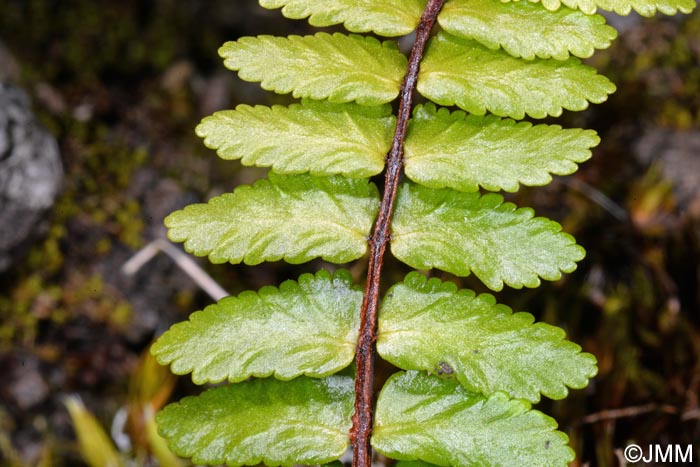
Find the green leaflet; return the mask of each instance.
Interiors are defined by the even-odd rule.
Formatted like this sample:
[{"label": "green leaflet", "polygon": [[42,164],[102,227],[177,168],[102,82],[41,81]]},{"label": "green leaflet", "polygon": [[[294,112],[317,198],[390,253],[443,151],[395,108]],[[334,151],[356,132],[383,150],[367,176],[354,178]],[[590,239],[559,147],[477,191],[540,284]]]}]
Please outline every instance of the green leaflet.
[{"label": "green leaflet", "polygon": [[422,461],[399,461],[394,464],[394,467],[432,467],[435,465]]},{"label": "green leaflet", "polygon": [[485,116],[467,115],[461,111],[450,112],[443,108],[437,110],[432,103],[422,106],[417,106],[411,119],[405,145],[405,172],[410,179],[422,185],[435,188],[449,187],[461,191],[477,191],[479,186],[491,191],[517,191],[520,183],[527,185],[545,185],[551,181],[551,174],[567,175],[577,171],[577,164],[585,161],[591,157],[590,148],[600,143],[597,134],[593,130],[563,129],[557,125],[533,125],[528,122],[518,122],[489,115]]},{"label": "green leaflet", "polygon": [[596,73],[594,68],[581,64],[580,60],[572,57],[565,61],[536,59],[529,61],[513,57],[503,50],[491,50],[473,41],[464,39],[442,32],[430,41],[420,71],[417,89],[425,97],[441,105],[456,105],[472,114],[483,115],[487,110],[497,115],[522,119],[527,114],[535,118],[560,115],[564,109],[573,110],[584,110],[589,102],[600,103],[606,100],[608,94],[614,92],[615,86],[605,77]]},{"label": "green leaflet", "polygon": [[399,51],[395,43],[388,41],[381,43],[376,38],[353,35],[318,33],[311,36],[274,37],[270,36],[244,37],[234,42],[227,42],[219,49],[219,53],[225,60],[226,68],[239,71],[239,78],[248,81],[260,81],[263,89],[284,93],[292,92],[294,97],[306,97],[318,100],[325,99],[337,103],[355,101],[363,105],[376,105],[392,101],[398,94],[408,60]]},{"label": "green leaflet", "polygon": [[396,120],[389,105],[370,107],[353,104],[333,104],[323,101],[304,100],[301,104],[295,104],[288,107],[278,106],[269,107],[240,105],[234,110],[221,111],[203,120],[195,131],[209,148],[216,149],[220,157],[227,159],[241,159],[244,165],[271,166],[277,173],[298,173],[309,172],[313,175],[320,176],[339,174],[357,178],[369,177],[383,171],[385,157],[389,149]]},{"label": "green leaflet", "polygon": [[445,5],[438,19],[440,25],[449,33],[469,39],[473,39],[491,49],[503,48],[511,55],[531,60],[536,57],[566,60],[571,54],[584,58],[590,57],[596,49],[606,49],[617,36],[617,31],[612,27],[605,24],[605,19],[599,15],[587,15],[579,11],[564,7],[552,12],[528,1],[505,3],[493,0],[450,0]]},{"label": "green leaflet", "polygon": [[343,23],[346,29],[353,32],[373,32],[382,36],[401,36],[411,33],[416,27],[428,0],[259,0],[262,7],[271,9],[283,7],[281,12],[286,18],[297,19],[309,18],[310,25],[321,27]]},{"label": "green leaflet", "polygon": [[258,380],[210,389],[198,396],[188,397],[165,407],[156,417],[160,432],[173,452],[182,457],[192,457],[194,464],[226,464],[232,467],[264,463],[268,466],[323,463],[338,459],[348,447],[354,399],[354,383],[352,377],[335,375],[324,379],[299,378],[284,382],[273,379]]},{"label": "green leaflet", "polygon": [[217,303],[191,315],[189,321],[176,324],[158,339],[151,350],[161,364],[171,364],[173,373],[179,374],[191,373],[195,384],[217,383],[226,379],[233,382],[239,382],[252,376],[265,377],[272,375],[279,379],[288,380],[301,375],[324,377],[334,373],[349,365],[354,358],[359,324],[359,311],[363,294],[359,287],[354,286],[348,271],[340,270],[332,276],[326,271],[302,275],[298,282],[286,281],[278,288],[264,287],[257,293],[248,290],[237,297],[227,297]]},{"label": "green leaflet", "polygon": [[539,276],[550,281],[561,278],[561,271],[570,272],[576,268],[576,262],[585,257],[585,252],[570,235],[562,232],[559,223],[543,218],[535,218],[533,210],[528,208],[517,209],[513,203],[503,203],[503,197],[497,194],[462,193],[449,189],[430,189],[408,182],[399,187],[392,229],[391,251],[396,258],[416,269],[438,268],[457,275],[466,276],[472,272],[491,290],[501,290],[504,283],[514,288],[537,287],[540,283]]},{"label": "green leaflet", "polygon": [[453,283],[432,279],[428,280],[418,273],[410,273],[402,283],[394,285],[386,295],[380,311],[377,350],[384,359],[405,370],[426,370],[434,373],[453,375],[468,390],[488,395],[504,390],[512,397],[538,402],[541,394],[554,399],[564,399],[568,393],[567,386],[582,389],[597,372],[595,357],[590,354],[581,352],[580,346],[564,339],[565,334],[562,329],[543,323],[533,324],[533,316],[522,312],[513,314],[510,308],[496,303],[495,298],[488,294],[475,295],[471,290],[458,290]]},{"label": "green leaflet", "polygon": [[343,263],[359,258],[366,252],[368,236],[378,209],[379,201],[376,186],[363,179],[350,179],[343,177],[315,177],[308,175],[281,175],[270,172],[268,180],[259,180],[252,186],[239,186],[234,191],[214,198],[205,204],[194,204],[171,214],[165,219],[169,238],[176,242],[185,242],[186,250],[199,256],[207,255],[213,263],[245,263],[251,265],[283,259],[294,265],[318,257],[334,263]]},{"label": "green leaflet", "polygon": [[[674,15],[680,12],[688,14],[696,8],[696,0],[541,0],[544,7],[551,11],[557,10],[563,4],[571,8],[578,9],[587,14],[594,14],[598,8],[607,11],[615,12],[616,14],[625,16],[629,14],[633,9],[641,15],[648,17],[655,15],[657,11],[667,15]],[[540,0],[528,0],[536,2]]]},{"label": "green leaflet", "polygon": [[454,380],[446,380],[416,372],[395,374],[387,381],[378,398],[372,444],[383,455],[400,460],[420,460],[442,466],[466,467],[501,466],[566,466],[574,457],[574,451],[567,445],[568,436],[556,430],[556,422],[551,418],[530,408],[530,404],[523,400],[511,400],[503,393],[497,393],[489,397],[469,392]]}]

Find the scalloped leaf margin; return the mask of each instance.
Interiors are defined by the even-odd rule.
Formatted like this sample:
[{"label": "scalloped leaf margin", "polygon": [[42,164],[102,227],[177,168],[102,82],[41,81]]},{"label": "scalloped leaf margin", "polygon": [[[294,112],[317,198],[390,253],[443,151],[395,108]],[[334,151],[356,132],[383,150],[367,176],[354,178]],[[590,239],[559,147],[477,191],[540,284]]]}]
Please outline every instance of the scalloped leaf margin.
[{"label": "scalloped leaf margin", "polygon": [[600,140],[594,130],[564,129],[557,125],[533,125],[529,122],[519,122],[490,115],[484,116],[468,115],[461,111],[450,112],[444,108],[437,109],[433,103],[416,106],[408,129],[405,145],[405,171],[408,178],[417,183],[433,188],[447,187],[466,192],[477,191],[479,186],[491,191],[517,191],[520,184],[530,186],[545,185],[552,180],[551,174],[562,175],[572,174],[578,169],[578,165],[591,157],[591,148],[596,146]]},{"label": "scalloped leaf margin", "polygon": [[535,119],[550,116],[560,116],[564,109],[575,111],[587,109],[589,103],[602,103],[616,89],[615,85],[593,68],[582,64],[579,59],[572,57],[564,61],[539,59],[523,60],[512,56],[502,50],[491,50],[473,40],[463,39],[441,31],[429,42],[421,67],[417,87],[420,94],[438,104],[448,106],[456,105],[472,114],[484,115],[487,110],[499,116],[521,119],[527,114]]},{"label": "scalloped leaf margin", "polygon": [[274,377],[285,381],[303,375],[319,378],[331,375],[350,365],[353,361],[359,326],[359,312],[363,294],[361,289],[353,284],[349,272],[340,269],[332,275],[323,269],[315,274],[304,274],[296,281],[286,281],[278,287],[266,286],[256,292],[246,291],[235,297],[227,297],[201,311],[193,313],[188,321],[175,324],[155,342],[151,350],[161,364],[170,364],[173,373],[180,375],[190,373],[195,384],[216,383],[223,381],[239,382],[251,377]]},{"label": "scalloped leaf margin", "polygon": [[401,460],[420,460],[441,466],[470,467],[509,465],[566,467],[574,458],[574,452],[568,445],[568,435],[556,430],[557,424],[552,418],[532,409],[527,401],[510,399],[503,393],[497,393],[488,397],[466,391],[456,380],[444,379],[415,372],[392,374],[378,397],[372,444],[379,452],[391,458]]},{"label": "scalloped leaf margin", "polygon": [[389,105],[375,106],[362,106],[355,104],[335,104],[305,99],[302,103],[286,107],[277,105],[273,107],[240,105],[234,110],[223,110],[203,119],[196,129],[197,135],[203,138],[206,146],[217,151],[220,157],[227,160],[240,159],[243,165],[252,166],[271,167],[275,172],[291,174],[308,172],[315,176],[328,176],[338,174],[354,178],[372,177],[384,169],[384,159],[389,149],[396,120]]},{"label": "scalloped leaf margin", "polygon": [[327,99],[334,103],[356,102],[363,105],[380,105],[391,101],[397,98],[408,60],[399,50],[395,42],[389,41],[381,42],[375,38],[356,35],[318,33],[314,35],[279,37],[265,35],[241,38],[236,41],[226,43],[218,50],[226,67],[238,72],[240,78],[246,81],[260,82],[263,89],[283,94],[289,93],[298,98],[304,97],[319,100]]},{"label": "scalloped leaf margin", "polygon": [[301,464],[314,465],[339,459],[348,447],[354,399],[354,382],[352,377],[335,375],[322,379],[300,377],[290,381],[284,381],[268,378],[209,389],[198,396],[190,396],[167,406],[155,416],[160,434],[167,440],[169,448],[180,457],[191,457],[194,463],[219,465],[224,463],[232,467],[264,463],[269,466]]},{"label": "scalloped leaf margin", "polygon": [[268,179],[259,180],[252,186],[239,186],[234,191],[214,198],[203,204],[194,204],[171,214],[165,219],[169,238],[176,242],[185,242],[186,250],[198,256],[207,255],[213,263],[243,263],[251,265],[283,259],[292,264],[298,264],[319,257],[334,263],[345,263],[361,257],[367,250],[367,239],[379,206],[379,197],[376,186],[363,179],[349,179],[341,176],[327,177],[314,177],[310,175],[285,175],[270,173]]},{"label": "scalloped leaf margin", "polygon": [[373,32],[382,36],[401,36],[411,33],[416,27],[428,0],[259,0],[260,5],[267,9],[281,8],[284,16],[291,19],[303,19],[308,17],[309,25],[321,27],[330,26],[342,23],[349,31],[358,33]]},{"label": "scalloped leaf margin", "polygon": [[490,290],[499,291],[506,284],[515,288],[539,286],[541,277],[547,280],[559,280],[562,272],[570,272],[576,269],[576,263],[585,257],[585,250],[577,244],[571,235],[561,232],[561,225],[551,220],[535,216],[531,208],[518,208],[498,194],[461,193],[450,189],[431,189],[408,182],[399,187],[392,227],[391,253],[398,259],[416,269],[437,268],[461,276],[468,276],[472,271]]},{"label": "scalloped leaf margin", "polygon": [[476,295],[472,290],[458,290],[452,282],[441,282],[438,278],[429,279],[413,271],[402,282],[393,286],[386,295],[380,310],[377,352],[387,361],[405,370],[423,370],[455,378],[468,390],[488,395],[504,390],[512,397],[538,402],[541,394],[554,399],[564,399],[568,394],[568,387],[583,389],[597,372],[595,356],[582,352],[579,345],[565,339],[563,329],[543,323],[535,323],[532,314],[522,312],[513,314],[509,307],[496,303],[494,296],[487,294]]}]

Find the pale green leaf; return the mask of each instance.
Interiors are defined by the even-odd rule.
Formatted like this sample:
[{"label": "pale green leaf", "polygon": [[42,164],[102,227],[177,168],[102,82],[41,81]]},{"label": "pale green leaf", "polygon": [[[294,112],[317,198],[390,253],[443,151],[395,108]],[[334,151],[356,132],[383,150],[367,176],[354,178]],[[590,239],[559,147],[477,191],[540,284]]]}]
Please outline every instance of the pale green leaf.
[{"label": "pale green leaf", "polygon": [[289,107],[277,106],[272,107],[239,105],[235,110],[220,111],[202,121],[195,131],[209,148],[216,149],[222,159],[240,159],[244,165],[270,167],[279,173],[298,173],[309,172],[313,175],[323,176],[337,174],[361,178],[378,174],[383,170],[385,157],[390,147],[396,120],[391,114],[391,107],[387,105],[371,107],[354,104],[333,104],[323,101],[306,100],[300,104],[295,104]]},{"label": "pale green leaf", "polygon": [[[675,15],[680,12],[686,14],[692,12],[695,8],[697,4],[697,0],[542,0],[543,6],[551,11],[555,11],[559,9],[562,4],[574,9],[578,9],[587,14],[592,14],[596,12],[598,8],[602,10],[614,12],[619,15],[627,16],[633,10],[643,16],[650,17],[654,15],[658,12],[668,15]],[[534,2],[536,2],[540,0],[528,0]]]},{"label": "pale green leaf", "polygon": [[554,281],[561,277],[561,271],[570,272],[576,268],[576,263],[586,254],[570,235],[562,232],[559,223],[536,216],[531,208],[517,208],[513,203],[503,203],[503,197],[497,194],[462,193],[449,189],[431,189],[407,182],[399,188],[392,228],[391,251],[395,257],[416,269],[438,268],[457,275],[466,276],[472,272],[492,290],[501,290],[504,283],[515,288],[540,286],[540,277]]},{"label": "pale green leaf", "polygon": [[[149,449],[156,461],[156,465],[160,467],[187,467],[187,463],[173,453],[167,446],[167,441],[159,434],[155,418],[155,414],[151,405],[147,403],[143,416],[145,427],[145,434]],[[100,467],[105,467],[104,464]]]},{"label": "pale green leaf", "polygon": [[314,26],[321,27],[329,26],[343,23],[346,29],[353,32],[372,32],[384,36],[399,36],[409,34],[416,28],[427,0],[260,0],[260,5],[270,9],[282,7],[282,13],[285,17],[293,19],[309,18],[309,23]]},{"label": "pale green leaf", "polygon": [[234,42],[227,42],[219,49],[219,53],[225,60],[226,68],[239,71],[239,77],[246,81],[260,82],[264,89],[282,93],[292,93],[294,97],[306,97],[319,100],[324,99],[337,103],[355,101],[363,105],[376,105],[392,101],[398,94],[408,60],[399,51],[395,43],[388,41],[381,43],[376,38],[353,35],[318,33],[312,36],[300,36],[278,37],[270,36],[244,37]]},{"label": "pale green leaf", "polygon": [[414,460],[410,461],[406,460],[400,460],[402,461],[397,461],[394,465],[394,467],[434,467],[435,465],[436,464],[432,464],[422,461]]},{"label": "pale green leaf", "polygon": [[239,186],[234,191],[214,198],[205,204],[195,204],[173,213],[165,219],[169,238],[176,242],[185,242],[186,250],[199,256],[208,255],[213,264],[227,262],[254,265],[266,261],[284,260],[295,265],[318,257],[334,263],[344,263],[358,258],[366,253],[368,236],[378,209],[379,201],[376,186],[363,179],[350,179],[343,177],[315,177],[308,175],[284,175],[269,173],[269,180],[260,180],[252,186]]},{"label": "pale green leaf", "polygon": [[437,109],[430,103],[424,106],[417,107],[410,122],[405,145],[405,172],[410,179],[423,185],[435,188],[449,187],[462,191],[476,191],[479,186],[492,191],[517,191],[520,183],[530,186],[545,185],[551,181],[551,174],[567,175],[577,171],[578,164],[591,158],[590,148],[598,145],[599,139],[593,130],[564,129],[556,125],[533,125],[528,122],[519,122],[490,115],[486,116],[466,115],[462,110],[451,113],[446,109]]},{"label": "pale green leaf", "polygon": [[605,24],[605,18],[599,15],[587,15],[577,10],[563,7],[554,12],[549,11],[539,5],[526,1],[506,3],[495,0],[449,0],[438,17],[439,24],[448,32],[461,37],[475,40],[491,49],[502,48],[512,55],[530,60],[536,57],[564,60],[571,54],[584,58],[590,57],[596,49],[606,49],[617,36],[617,31],[612,27]]},{"label": "pale green leaf", "polygon": [[435,373],[454,376],[468,390],[488,395],[498,391],[505,391],[512,397],[538,402],[541,394],[554,399],[564,399],[568,393],[567,386],[579,389],[585,387],[597,371],[595,358],[590,354],[581,352],[580,346],[566,339],[563,329],[543,323],[533,324],[534,316],[523,312],[513,314],[511,309],[496,302],[494,296],[487,294],[476,295],[472,290],[458,290],[453,283],[432,279],[428,281],[422,274],[410,273],[404,281],[392,287],[383,302],[380,312],[377,351],[386,360],[405,370],[424,370]]},{"label": "pale green leaf", "polygon": [[92,467],[124,467],[125,463],[119,454],[110,437],[95,416],[86,408],[81,399],[77,396],[68,396],[64,401],[76,435],[78,443],[79,452],[86,464]]},{"label": "pale green leaf", "polygon": [[510,399],[503,393],[496,393],[488,397],[468,391],[452,379],[444,379],[415,372],[395,374],[387,381],[378,398],[372,441],[372,445],[381,453],[391,458],[403,460],[420,460],[441,466],[466,467],[505,466],[531,466],[566,467],[574,457],[574,451],[567,445],[568,436],[556,430],[556,423],[552,418],[532,409],[527,401]]},{"label": "pale green leaf", "polygon": [[354,383],[352,377],[335,375],[324,379],[299,378],[289,381],[262,379],[211,389],[198,396],[187,397],[179,402],[167,406],[155,416],[161,435],[166,439],[171,450],[182,457],[191,457],[196,464],[226,464],[232,467],[264,463],[268,466],[323,463],[338,459],[348,447],[354,399]]},{"label": "pale green leaf", "polygon": [[605,77],[596,73],[595,69],[582,64],[579,59],[572,57],[564,61],[537,59],[529,61],[514,57],[502,50],[491,50],[474,41],[441,32],[429,42],[425,57],[421,64],[417,89],[425,97],[441,105],[456,105],[472,114],[483,115],[487,110],[499,116],[506,116],[521,119],[527,114],[535,118],[560,115],[564,109],[576,111],[586,109],[590,102],[600,103],[606,100],[608,95],[615,91],[615,86]]},{"label": "pale green leaf", "polygon": [[301,375],[324,377],[334,373],[351,364],[354,357],[359,325],[359,311],[363,294],[359,287],[353,286],[349,273],[341,270],[332,276],[326,271],[321,271],[315,275],[305,274],[299,278],[299,282],[287,281],[281,284],[280,288],[264,287],[257,293],[248,290],[237,297],[227,297],[217,303],[191,315],[189,321],[176,324],[158,339],[151,350],[161,364],[171,364],[174,374],[191,374],[195,384],[217,383],[226,379],[233,382],[239,382],[252,376],[265,377],[272,375],[279,379],[288,380]]}]

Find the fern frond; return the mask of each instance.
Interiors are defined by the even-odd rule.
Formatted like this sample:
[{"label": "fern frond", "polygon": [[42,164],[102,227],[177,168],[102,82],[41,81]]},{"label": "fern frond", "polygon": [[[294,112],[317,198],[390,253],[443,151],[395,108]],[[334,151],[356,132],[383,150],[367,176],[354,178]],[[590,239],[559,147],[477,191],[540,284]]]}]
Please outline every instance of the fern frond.
[{"label": "fern frond", "polygon": [[422,185],[435,188],[449,187],[461,191],[476,191],[479,186],[491,191],[517,191],[520,183],[530,186],[545,185],[551,181],[551,174],[568,175],[576,171],[579,163],[586,161],[592,156],[590,149],[600,143],[597,134],[593,130],[564,129],[556,125],[533,125],[528,122],[518,122],[489,115],[485,116],[467,115],[461,111],[450,112],[443,108],[438,110],[432,103],[415,108],[405,143],[405,172],[410,179]]},{"label": "fern frond", "polygon": [[300,173],[309,172],[317,177],[339,174],[355,178],[364,178],[379,174],[383,169],[385,156],[389,150],[396,119],[391,113],[391,107],[387,105],[367,107],[354,104],[333,104],[323,101],[304,100],[301,104],[295,104],[288,107],[278,106],[269,107],[240,105],[234,110],[220,111],[205,119],[196,127],[196,132],[208,147],[216,150],[222,159],[240,159],[244,165],[269,166],[277,173]]},{"label": "fern frond", "polygon": [[605,24],[605,19],[599,15],[587,15],[579,11],[564,7],[553,12],[528,1],[505,3],[494,0],[449,0],[438,17],[439,24],[449,33],[468,39],[473,39],[491,49],[502,48],[513,56],[530,60],[536,57],[566,60],[570,54],[584,58],[590,57],[596,49],[606,49],[617,36],[616,29]]},{"label": "fern frond", "polygon": [[314,465],[338,459],[348,447],[354,396],[354,383],[352,377],[335,375],[324,379],[300,377],[290,381],[281,381],[269,378],[210,389],[198,396],[187,397],[166,407],[156,415],[160,433],[166,439],[171,450],[179,456],[192,458],[195,464],[239,466],[265,464],[270,466],[299,464]]},{"label": "fern frond", "polygon": [[408,460],[420,460],[441,466],[464,467],[503,466],[549,466],[566,467],[574,457],[574,451],[567,445],[568,435],[556,430],[556,421],[538,411],[533,410],[527,401],[510,399],[503,393],[486,396],[468,391],[453,379],[442,379],[416,372],[394,374],[386,383],[378,398],[372,444],[379,452],[393,459]]},{"label": "fern frond", "polygon": [[527,114],[535,118],[543,118],[547,116],[559,116],[563,110],[584,110],[590,103],[601,103],[615,90],[615,86],[605,77],[596,73],[595,69],[582,64],[578,59],[572,57],[564,61],[536,59],[529,61],[516,58],[501,50],[491,50],[474,41],[460,38],[441,31],[429,44],[421,68],[417,89],[425,97],[441,105],[456,105],[472,114],[483,115],[487,110],[497,115],[521,119]]},{"label": "fern frond", "polygon": [[392,101],[398,94],[408,60],[399,51],[395,43],[390,41],[380,42],[376,38],[353,35],[318,33],[311,36],[299,36],[279,37],[270,36],[244,37],[234,42],[227,42],[219,50],[219,54],[225,59],[224,63],[229,69],[238,71],[242,80],[260,82],[264,89],[282,93],[292,93],[294,97],[306,97],[318,100],[326,99],[335,103],[355,101],[363,105],[377,105]]},{"label": "fern frond", "polygon": [[283,259],[292,264],[298,264],[317,257],[336,263],[343,263],[359,258],[366,252],[368,236],[379,205],[377,187],[363,179],[350,179],[343,177],[315,177],[308,175],[282,175],[270,173],[269,179],[256,182],[253,186],[239,186],[233,192],[216,197],[205,204],[194,204],[171,214],[165,219],[169,238],[176,242],[185,242],[186,250],[200,256],[208,255],[213,264],[224,262],[254,264]]},{"label": "fern frond", "polygon": [[[630,14],[632,9],[643,16],[649,17],[653,16],[658,12],[668,15],[675,15],[680,12],[686,14],[692,12],[697,5],[696,0],[541,0],[543,6],[550,11],[555,11],[559,9],[562,4],[574,9],[578,9],[587,14],[594,14],[599,9],[616,13],[616,14],[625,16]],[[536,2],[540,0],[526,0]],[[502,0],[507,2],[513,0]]]},{"label": "fern frond", "polygon": [[424,370],[439,374],[451,374],[468,390],[488,395],[498,391],[505,391],[512,397],[538,402],[541,394],[554,399],[564,399],[568,394],[567,387],[583,388],[597,372],[596,361],[592,355],[581,352],[580,346],[566,339],[563,329],[543,323],[533,324],[534,316],[522,312],[513,314],[511,309],[496,302],[493,296],[486,294],[477,295],[471,290],[458,290],[453,283],[432,279],[428,280],[418,273],[410,273],[403,282],[393,286],[387,294],[380,311],[377,351],[385,359],[404,370]]},{"label": "fern frond", "polygon": [[416,28],[422,12],[426,4],[426,0],[260,0],[260,5],[269,9],[282,8],[282,13],[286,18],[297,19],[309,18],[310,25],[321,27],[342,24],[351,32],[373,32],[382,36],[402,36],[410,33]]},{"label": "fern frond", "polygon": [[162,365],[171,364],[173,373],[183,375],[191,372],[194,384],[217,383],[225,380],[239,382],[251,377],[272,377],[287,380],[303,375],[314,377],[328,376],[348,366],[354,358],[359,324],[359,311],[363,295],[361,289],[353,285],[348,271],[340,270],[332,276],[326,271],[302,275],[298,282],[286,281],[278,288],[265,286],[256,293],[247,290],[237,297],[227,297],[201,311],[193,313],[188,321],[176,324],[156,341],[151,351]]},{"label": "fern frond", "polygon": [[463,193],[448,189],[431,189],[408,182],[399,187],[392,229],[391,250],[396,258],[416,269],[437,268],[461,276],[467,276],[472,272],[491,290],[501,290],[504,283],[515,288],[540,286],[540,277],[549,280],[559,280],[562,272],[571,272],[586,254],[570,235],[562,232],[559,223],[535,216],[531,208],[517,208],[513,203],[504,203],[502,196],[495,194]]}]

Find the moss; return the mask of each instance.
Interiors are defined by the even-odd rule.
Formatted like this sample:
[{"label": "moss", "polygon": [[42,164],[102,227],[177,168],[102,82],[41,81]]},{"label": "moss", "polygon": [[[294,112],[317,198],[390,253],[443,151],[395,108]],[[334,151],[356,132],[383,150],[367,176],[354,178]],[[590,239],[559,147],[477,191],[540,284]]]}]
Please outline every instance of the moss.
[{"label": "moss", "polygon": [[[629,108],[629,113],[641,113],[658,125],[680,129],[697,128],[700,124],[700,69],[698,65],[700,49],[700,15],[693,14],[680,18],[680,27],[673,19],[658,17],[645,21],[642,26],[629,33],[628,37],[623,37],[620,46],[616,46],[612,51],[608,69],[601,70],[617,82],[619,91],[615,99],[622,110]],[[639,101],[639,89],[643,89],[644,100]],[[630,98],[631,93],[636,93],[634,99]]]},{"label": "moss", "polygon": [[[130,313],[130,306],[116,293],[107,294],[101,276],[88,275],[83,284],[65,271],[65,262],[71,248],[78,248],[81,254],[92,261],[111,252],[116,242],[137,250],[143,243],[142,234],[144,226],[140,204],[128,194],[128,187],[135,172],[147,162],[148,152],[142,147],[133,148],[123,139],[113,134],[106,125],[70,121],[63,124],[78,131],[71,132],[66,143],[73,157],[67,161],[65,187],[52,212],[52,221],[47,233],[30,251],[25,261],[17,266],[11,295],[0,298],[0,313],[3,323],[0,327],[0,348],[8,348],[16,344],[31,345],[37,335],[39,321],[46,320],[56,323],[64,323],[80,314],[121,327]],[[76,237],[69,226],[78,224],[82,232],[89,232],[87,241]],[[90,264],[73,264],[72,267],[87,268]]]}]

